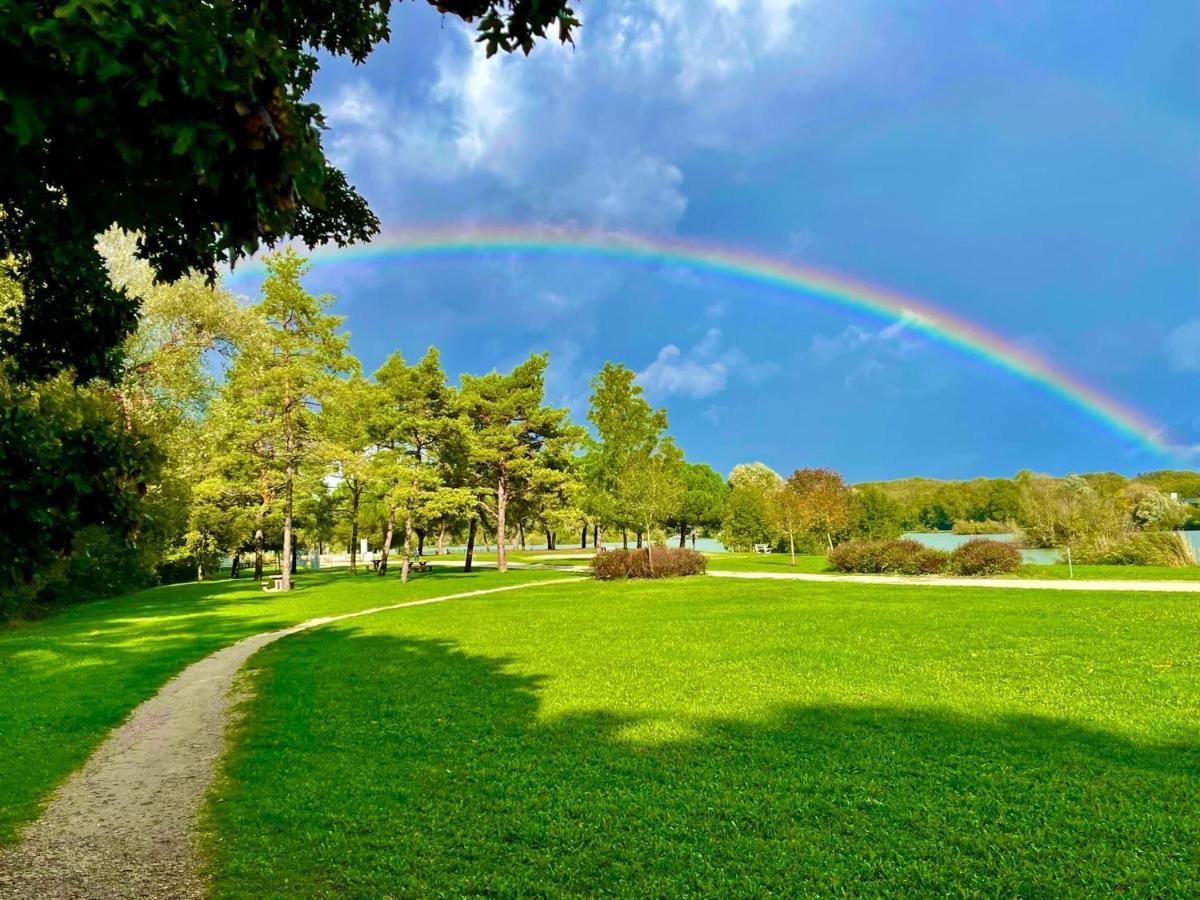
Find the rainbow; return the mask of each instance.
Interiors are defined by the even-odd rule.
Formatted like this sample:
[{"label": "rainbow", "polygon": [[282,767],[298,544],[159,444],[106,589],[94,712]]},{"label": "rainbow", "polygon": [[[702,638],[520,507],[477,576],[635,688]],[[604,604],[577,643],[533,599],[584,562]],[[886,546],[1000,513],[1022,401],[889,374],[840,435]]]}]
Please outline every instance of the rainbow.
[{"label": "rainbow", "polygon": [[[474,256],[512,253],[535,257],[612,260],[628,264],[674,265],[735,282],[799,294],[892,322],[903,322],[906,328],[1037,385],[1140,447],[1167,458],[1176,456],[1164,430],[1144,415],[1032,353],[977,324],[922,301],[838,273],[776,259],[750,251],[680,239],[607,232],[586,232],[517,226],[496,227],[389,229],[371,242],[342,248],[319,248],[311,254],[314,265],[323,267],[375,261],[388,262],[402,259]],[[263,272],[261,258],[238,267],[236,277]]]}]

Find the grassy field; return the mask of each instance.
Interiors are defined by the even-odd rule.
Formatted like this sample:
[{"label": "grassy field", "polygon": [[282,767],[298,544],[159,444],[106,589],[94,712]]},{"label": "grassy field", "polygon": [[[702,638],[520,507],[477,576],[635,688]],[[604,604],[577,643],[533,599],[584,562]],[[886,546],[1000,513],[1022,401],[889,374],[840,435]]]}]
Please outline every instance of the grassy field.
[{"label": "grassy field", "polygon": [[[1200,580],[1200,566],[1175,567],[1130,565],[1078,565],[1074,566],[1074,579],[1079,580],[1136,580],[1159,581],[1193,581]],[[1067,579],[1072,577],[1068,566],[1064,562],[1046,565],[1026,565],[1009,577],[1033,579]]]},{"label": "grassy field", "polygon": [[1200,609],[1193,596],[915,588],[691,579],[650,584],[593,583],[388,613],[288,638],[252,659],[257,690],[209,807],[207,826],[217,896],[625,895],[632,896],[812,894],[1036,896],[1193,895],[1200,891]]},{"label": "grassy field", "polygon": [[406,587],[393,577],[300,574],[298,589],[286,595],[266,593],[248,579],[162,587],[119,598],[83,604],[47,620],[0,627],[0,800],[0,846],[13,840],[20,824],[33,818],[49,790],[81,763],[110,729],[184,666],[243,637],[308,619],[411,599],[546,577],[545,573],[514,573],[506,580],[493,573],[438,573],[418,576]]}]

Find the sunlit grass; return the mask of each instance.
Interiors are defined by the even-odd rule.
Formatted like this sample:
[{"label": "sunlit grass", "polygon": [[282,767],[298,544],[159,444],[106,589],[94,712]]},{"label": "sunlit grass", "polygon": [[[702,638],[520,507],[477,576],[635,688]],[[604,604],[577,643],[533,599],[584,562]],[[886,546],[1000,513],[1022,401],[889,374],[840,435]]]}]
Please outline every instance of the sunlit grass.
[{"label": "sunlit grass", "polygon": [[1142,896],[1181,896],[1200,892],[1200,605],[1189,595],[1043,592],[692,579],[652,583],[591,583],[390,613],[289,638],[252,659],[258,690],[209,810],[209,841],[218,896],[700,895],[1089,896],[1125,891]]},{"label": "sunlit grass", "polygon": [[547,577],[547,573],[513,573],[506,579],[491,571],[472,574],[439,572],[418,576],[405,588],[397,578],[325,573],[299,575],[299,589],[287,594],[267,593],[249,579],[162,587],[119,598],[82,604],[46,620],[0,628],[0,846],[14,839],[18,825],[33,818],[49,790],[86,758],[107,732],[187,664],[248,635],[288,625],[311,618],[424,597]]}]

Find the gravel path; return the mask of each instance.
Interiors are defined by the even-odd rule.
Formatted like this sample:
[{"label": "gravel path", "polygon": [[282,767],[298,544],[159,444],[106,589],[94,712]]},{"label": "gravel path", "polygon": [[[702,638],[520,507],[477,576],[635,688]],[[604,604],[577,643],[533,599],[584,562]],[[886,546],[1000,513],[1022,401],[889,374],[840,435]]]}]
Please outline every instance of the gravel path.
[{"label": "gravel path", "polygon": [[135,711],[54,794],[41,817],[24,831],[21,842],[0,854],[0,898],[90,899],[109,898],[193,898],[205,896],[201,864],[190,837],[224,745],[226,728],[232,705],[231,688],[239,668],[259,649],[285,636],[322,625],[385,611],[501,592],[580,581],[568,578],[458,593],[306,621],[295,626],[246,638],[189,666]]},{"label": "gravel path", "polygon": [[[772,571],[728,571],[709,569],[706,576],[755,580],[775,580],[863,584],[967,587],[1083,591],[1162,592],[1200,593],[1200,581],[1134,580],[1043,579],[930,576],[863,575],[808,573]],[[509,568],[569,573],[589,573],[592,569],[587,565],[561,565],[509,562]],[[461,566],[461,561],[430,561],[435,566]],[[475,563],[477,569],[495,569],[495,562]]]}]

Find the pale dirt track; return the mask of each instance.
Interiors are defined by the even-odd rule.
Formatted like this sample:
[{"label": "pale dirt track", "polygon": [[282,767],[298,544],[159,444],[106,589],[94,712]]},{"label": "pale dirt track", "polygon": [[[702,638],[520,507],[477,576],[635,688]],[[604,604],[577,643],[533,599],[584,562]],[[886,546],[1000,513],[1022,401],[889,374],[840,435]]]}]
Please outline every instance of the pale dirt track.
[{"label": "pale dirt track", "polygon": [[[710,569],[705,575],[714,577],[760,580],[803,581],[805,582],[869,584],[886,586],[967,587],[1045,590],[1200,593],[1200,581],[1100,580],[1018,579],[975,577],[866,575],[781,572],[775,571],[723,571]],[[509,562],[508,567],[514,569],[554,571],[568,573],[587,573],[591,571],[590,566],[573,564],[561,565]],[[495,569],[495,562],[474,563],[477,569]],[[431,565],[442,566],[461,565],[461,561],[441,562],[433,560]],[[584,557],[564,556],[563,558],[577,559]]]},{"label": "pale dirt track", "polygon": [[41,817],[24,831],[20,843],[0,853],[0,897],[84,900],[104,898],[193,898],[205,896],[201,862],[192,841],[192,832],[224,746],[224,737],[232,705],[231,688],[241,666],[259,649],[283,637],[322,625],[385,611],[495,593],[579,581],[572,577],[458,593],[310,620],[291,627],[248,637],[189,666],[164,686],[156,696],[137,707],[127,721],[111,733],[85,764],[57,789]]}]

